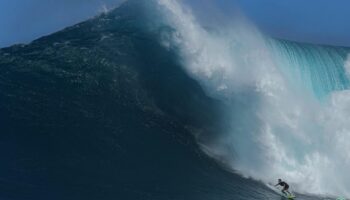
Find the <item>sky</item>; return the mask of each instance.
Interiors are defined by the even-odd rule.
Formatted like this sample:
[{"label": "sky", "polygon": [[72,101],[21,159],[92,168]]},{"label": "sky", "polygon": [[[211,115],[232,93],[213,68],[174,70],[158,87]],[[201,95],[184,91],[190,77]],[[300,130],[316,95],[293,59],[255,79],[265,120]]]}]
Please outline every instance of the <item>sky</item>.
[{"label": "sky", "polygon": [[240,6],[245,13],[259,28],[275,37],[305,42],[345,46],[350,46],[350,0],[237,0]]},{"label": "sky", "polygon": [[[350,0],[206,0],[208,2],[219,4],[224,8],[223,14],[228,14],[234,10],[229,8],[238,6],[246,16],[264,32],[274,37],[310,43],[350,46]],[[85,20],[99,13],[105,8],[112,8],[119,4],[122,0],[0,0],[0,47],[9,46],[18,43],[26,43],[41,36],[46,35],[66,27]],[[196,10],[200,10],[204,3],[197,3],[205,0],[187,0],[197,2],[192,4]]]},{"label": "sky", "polygon": [[57,31],[63,28],[85,20],[100,13],[106,8],[112,8],[118,5],[123,0],[0,0],[0,47],[3,47],[18,43],[27,43],[37,38]]}]

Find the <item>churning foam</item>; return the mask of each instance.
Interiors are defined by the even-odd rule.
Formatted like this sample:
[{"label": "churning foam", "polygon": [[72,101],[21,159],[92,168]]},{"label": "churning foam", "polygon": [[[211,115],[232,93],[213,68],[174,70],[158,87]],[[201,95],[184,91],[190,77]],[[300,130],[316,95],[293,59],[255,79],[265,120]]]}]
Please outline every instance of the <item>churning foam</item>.
[{"label": "churning foam", "polygon": [[293,189],[303,192],[318,194],[350,195],[347,187],[350,183],[350,153],[350,146],[348,142],[350,138],[350,92],[347,88],[349,80],[342,75],[350,71],[350,62],[334,50],[320,47],[309,47],[305,52],[295,49],[281,45],[278,40],[272,43],[253,28],[246,25],[221,28],[216,31],[208,31],[200,25],[190,11],[175,0],[157,0],[160,7],[169,25],[176,29],[168,36],[163,38],[164,45],[168,47],[174,46],[179,49],[186,70],[202,84],[209,94],[221,99],[230,107],[231,130],[218,136],[217,140],[209,144],[202,144],[210,155],[216,157],[244,175],[267,182],[274,182],[278,178],[284,179],[291,183]]}]

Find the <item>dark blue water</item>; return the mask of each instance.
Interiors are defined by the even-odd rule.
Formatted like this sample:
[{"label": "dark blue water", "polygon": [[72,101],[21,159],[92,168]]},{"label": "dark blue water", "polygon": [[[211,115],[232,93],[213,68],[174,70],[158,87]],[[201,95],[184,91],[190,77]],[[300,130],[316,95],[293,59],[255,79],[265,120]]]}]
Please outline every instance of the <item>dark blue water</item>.
[{"label": "dark blue water", "polygon": [[[223,114],[225,107],[221,102],[206,96],[201,87],[183,71],[175,53],[171,50],[164,49],[158,40],[159,34],[158,30],[148,30],[146,20],[149,15],[145,15],[142,2],[130,1],[114,11],[69,28],[26,45],[18,45],[0,50],[0,199],[30,200],[49,199],[70,199],[177,200],[223,200],[284,199],[261,183],[241,177],[226,170],[204,154],[199,148],[192,133],[200,131],[207,140],[227,127]],[[319,199],[299,195],[301,199]]]}]

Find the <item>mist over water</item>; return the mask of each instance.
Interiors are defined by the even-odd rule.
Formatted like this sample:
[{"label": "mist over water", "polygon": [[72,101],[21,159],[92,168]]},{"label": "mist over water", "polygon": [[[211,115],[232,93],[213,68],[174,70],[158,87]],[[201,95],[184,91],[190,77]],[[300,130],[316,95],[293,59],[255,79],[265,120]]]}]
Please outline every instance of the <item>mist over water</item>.
[{"label": "mist over water", "polygon": [[286,180],[296,191],[321,195],[341,195],[350,196],[347,186],[350,184],[350,158],[349,153],[350,147],[347,143],[350,139],[350,122],[349,60],[348,49],[342,48],[302,44],[277,40],[272,39],[262,34],[246,21],[242,22],[235,21],[228,26],[203,27],[192,13],[189,7],[183,5],[180,1],[170,0],[156,0],[167,24],[172,27],[174,31],[164,33],[162,39],[163,45],[170,49],[177,49],[187,72],[200,82],[208,94],[225,102],[230,108],[228,113],[231,129],[227,132],[221,133],[212,141],[204,141],[198,135],[198,141],[202,146],[204,151],[229,167],[245,176],[266,182],[275,182],[279,178]]}]

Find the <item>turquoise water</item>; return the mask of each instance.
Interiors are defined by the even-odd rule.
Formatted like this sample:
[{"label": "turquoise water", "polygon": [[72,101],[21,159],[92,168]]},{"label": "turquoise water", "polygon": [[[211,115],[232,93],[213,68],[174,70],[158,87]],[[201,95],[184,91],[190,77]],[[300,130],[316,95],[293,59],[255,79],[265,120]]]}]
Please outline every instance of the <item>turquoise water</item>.
[{"label": "turquoise water", "polygon": [[289,81],[294,83],[300,87],[305,87],[321,99],[327,97],[331,92],[349,89],[349,79],[346,74],[344,64],[349,53],[349,49],[344,47],[321,46],[309,44],[298,44],[298,43],[280,40],[270,40],[269,42],[277,59],[280,63],[279,65],[285,74],[289,79]]}]

